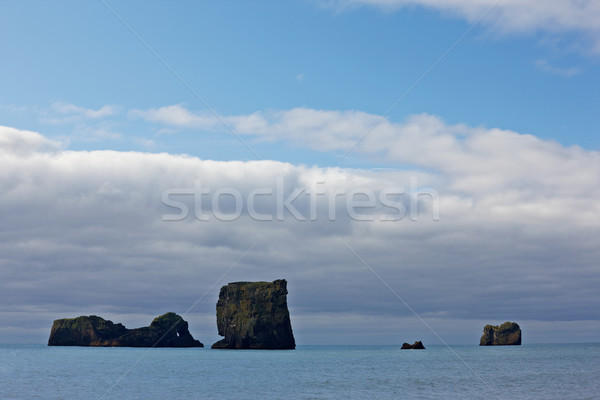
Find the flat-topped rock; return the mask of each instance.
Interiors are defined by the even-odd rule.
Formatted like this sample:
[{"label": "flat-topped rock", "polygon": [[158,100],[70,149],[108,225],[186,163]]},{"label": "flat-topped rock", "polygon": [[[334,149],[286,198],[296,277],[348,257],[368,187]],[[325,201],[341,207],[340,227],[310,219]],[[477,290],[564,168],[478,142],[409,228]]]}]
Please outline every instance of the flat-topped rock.
[{"label": "flat-topped rock", "polygon": [[225,338],[212,345],[212,349],[295,349],[295,343],[287,303],[287,281],[282,279],[271,282],[239,282],[231,283],[221,288],[218,301],[216,306],[218,334]]},{"label": "flat-topped rock", "polygon": [[170,312],[154,319],[149,327],[145,327],[134,329],[128,329],[120,323],[116,324],[97,316],[82,316],[75,318],[54,320],[48,343],[49,346],[92,346],[115,347],[204,347],[201,342],[193,338],[188,329],[188,324],[180,315]]},{"label": "flat-topped rock", "polygon": [[480,340],[480,346],[512,345],[521,345],[521,330],[518,324],[514,322],[506,322],[498,326],[487,325],[484,327],[483,334]]}]

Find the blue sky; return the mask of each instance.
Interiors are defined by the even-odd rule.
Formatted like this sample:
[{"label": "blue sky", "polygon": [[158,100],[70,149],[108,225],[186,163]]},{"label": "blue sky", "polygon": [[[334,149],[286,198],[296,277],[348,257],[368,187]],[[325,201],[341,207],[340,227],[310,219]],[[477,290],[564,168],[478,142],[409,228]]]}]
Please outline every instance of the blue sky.
[{"label": "blue sky", "polygon": [[[373,7],[347,8],[304,1],[222,4],[146,2],[107,3],[209,106],[222,115],[241,115],[263,110],[283,110],[299,107],[330,110],[359,110],[381,116],[473,23],[435,10],[415,6],[395,11]],[[3,3],[1,52],[4,56],[0,115],[6,124],[68,137],[72,149],[106,149],[141,150],[140,139],[151,139],[157,144],[153,151],[183,152],[211,159],[250,159],[255,157],[224,132],[216,136],[195,128],[167,138],[157,135],[158,128],[126,117],[128,110],[180,104],[195,112],[205,111],[207,107],[126,28],[102,2],[19,3]],[[498,32],[491,28],[493,13],[484,18],[387,116],[398,123],[411,114],[434,114],[447,122],[506,129],[598,150],[597,128],[600,86],[598,56],[584,46],[592,41],[585,32],[552,32],[541,28],[528,33]],[[43,120],[52,117],[51,105],[57,101],[95,110],[107,105],[118,107],[119,112],[102,121],[103,127],[122,136],[117,139],[93,139],[83,132],[89,124],[49,124]],[[339,158],[314,152],[296,154],[298,149],[254,143],[265,158],[322,165],[337,165]]]},{"label": "blue sky", "polygon": [[[0,214],[4,225],[0,229],[0,342],[45,342],[52,319],[96,313],[134,328],[167,311],[182,313],[202,298],[188,316],[192,333],[205,343],[217,340],[213,306],[221,284],[233,281],[287,279],[292,322],[299,344],[393,343],[418,340],[437,342],[438,334],[451,343],[477,343],[484,324],[516,320],[525,329],[524,342],[600,341],[599,254],[600,140],[600,5],[594,1],[350,0],[320,2],[310,1],[214,2],[107,1],[3,2],[0,6]],[[257,221],[247,201],[235,221],[201,221],[193,217],[165,222],[174,209],[164,202],[165,194],[180,190],[175,197],[189,206],[215,207],[215,192],[232,189],[245,201],[262,192],[255,206],[264,215],[278,215],[276,192],[284,197],[302,191],[296,204],[301,213],[317,212],[316,220],[300,221],[290,212],[282,220]],[[378,203],[369,222],[355,218],[347,206],[357,190],[381,199],[392,189],[407,217],[390,222],[394,209]],[[376,277],[373,270],[435,330],[424,326]],[[212,194],[197,204],[188,196],[200,181]],[[309,194],[318,187],[327,193],[313,203]],[[220,207],[231,214],[235,208],[225,201]],[[326,218],[333,206],[339,219]]]}]

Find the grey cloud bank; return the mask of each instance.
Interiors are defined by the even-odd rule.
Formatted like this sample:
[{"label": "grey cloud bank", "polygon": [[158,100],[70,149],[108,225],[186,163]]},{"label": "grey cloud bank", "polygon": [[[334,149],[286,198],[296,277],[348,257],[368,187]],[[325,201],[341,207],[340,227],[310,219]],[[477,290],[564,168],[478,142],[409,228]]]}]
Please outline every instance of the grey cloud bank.
[{"label": "grey cloud bank", "polygon": [[[217,162],[181,155],[104,151],[70,151],[38,134],[0,126],[0,239],[0,342],[45,341],[53,318],[97,313],[133,326],[168,310],[185,311],[213,285],[248,249],[253,248],[197,305],[188,318],[192,333],[207,343],[217,339],[213,312],[219,285],[230,281],[288,279],[290,310],[298,343],[399,343],[410,333],[433,343],[435,339],[345,246],[350,245],[373,269],[449,342],[478,341],[482,324],[516,320],[524,330],[523,341],[599,341],[600,301],[597,295],[600,279],[598,239],[599,229],[600,164],[598,153],[561,145],[514,132],[447,125],[435,117],[420,114],[399,125],[385,120],[356,151],[363,155],[382,154],[391,160],[412,164],[427,170],[376,171],[298,166],[275,161]],[[431,218],[433,204],[427,195],[411,205],[410,197],[395,199],[420,218],[358,220],[347,214],[345,198],[333,203],[338,217],[299,220],[288,214],[280,220],[258,221],[249,215],[247,207],[233,221],[186,219],[166,222],[163,217],[174,211],[163,203],[163,193],[173,188],[193,188],[197,181],[209,188],[234,188],[245,199],[258,188],[280,189],[286,197],[298,189],[314,187],[320,181],[324,189],[367,189],[376,194],[390,188],[410,188],[412,176],[417,178],[419,187],[435,189],[439,195],[439,222]],[[344,149],[374,117],[360,113],[298,109],[289,111],[313,118],[315,128],[302,127],[308,138],[326,131],[329,149]],[[294,129],[283,111],[275,120],[260,114],[262,130],[278,140],[294,139]],[[256,201],[257,213],[278,216],[275,201]],[[312,204],[308,197],[296,204],[302,215],[310,216]],[[315,202],[316,215],[328,216],[330,201]],[[236,211],[232,204],[223,199],[222,212]],[[345,118],[351,118],[353,129],[339,127]],[[193,207],[193,199],[178,199]]]}]

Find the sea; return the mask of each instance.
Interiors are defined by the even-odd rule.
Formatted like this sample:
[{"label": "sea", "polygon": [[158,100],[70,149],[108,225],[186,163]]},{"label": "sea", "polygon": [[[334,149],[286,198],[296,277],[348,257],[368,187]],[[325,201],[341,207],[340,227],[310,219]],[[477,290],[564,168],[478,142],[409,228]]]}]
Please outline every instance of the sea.
[{"label": "sea", "polygon": [[0,345],[0,399],[248,399],[564,399],[600,399],[600,344],[525,344],[521,346],[481,347],[474,345],[447,346],[426,344],[427,350],[401,350],[399,346],[300,346],[295,350],[280,351],[153,348],[48,347],[44,345]]}]

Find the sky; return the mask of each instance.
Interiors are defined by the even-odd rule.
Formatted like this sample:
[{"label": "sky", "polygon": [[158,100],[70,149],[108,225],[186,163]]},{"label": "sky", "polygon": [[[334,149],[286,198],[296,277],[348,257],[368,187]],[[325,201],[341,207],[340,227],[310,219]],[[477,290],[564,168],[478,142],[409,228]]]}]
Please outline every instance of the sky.
[{"label": "sky", "polygon": [[515,321],[523,328],[523,342],[600,342],[600,202],[600,3],[592,1],[392,0],[182,2],[103,1],[1,2],[0,9],[0,343],[46,343],[53,319],[97,314],[131,328],[147,325],[154,317],[170,310],[184,316],[194,337],[209,345],[218,340],[214,310],[220,287],[228,282],[287,279],[292,326],[298,344],[399,344],[406,342],[477,344],[484,325]]}]

